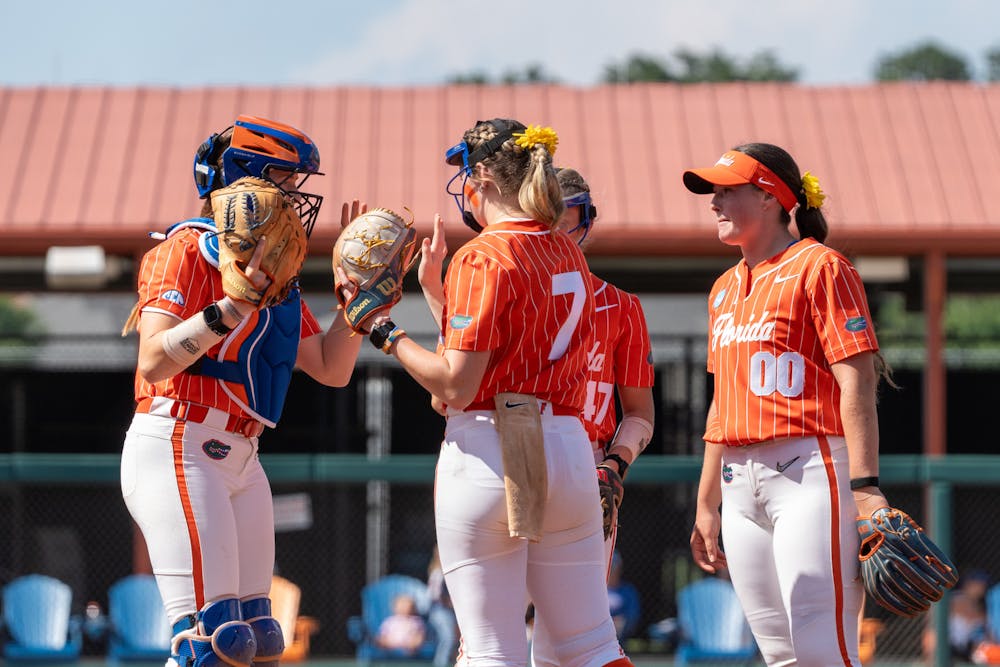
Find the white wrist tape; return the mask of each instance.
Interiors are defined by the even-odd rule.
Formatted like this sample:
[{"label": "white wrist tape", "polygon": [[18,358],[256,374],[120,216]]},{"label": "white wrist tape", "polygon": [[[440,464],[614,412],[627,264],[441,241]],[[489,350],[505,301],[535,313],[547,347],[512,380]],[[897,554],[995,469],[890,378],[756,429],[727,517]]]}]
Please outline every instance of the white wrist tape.
[{"label": "white wrist tape", "polygon": [[221,339],[219,335],[210,330],[204,318],[204,314],[200,312],[190,318],[163,332],[161,339],[164,352],[174,361],[187,367],[199,358]]},{"label": "white wrist tape", "polygon": [[232,318],[237,321],[241,321],[245,319],[257,309],[253,305],[237,301],[226,295],[216,303],[221,310]]},{"label": "white wrist tape", "polygon": [[623,418],[608,449],[609,453],[614,447],[621,447],[627,449],[632,455],[633,462],[650,442],[653,434],[653,426],[648,420],[631,415]]}]

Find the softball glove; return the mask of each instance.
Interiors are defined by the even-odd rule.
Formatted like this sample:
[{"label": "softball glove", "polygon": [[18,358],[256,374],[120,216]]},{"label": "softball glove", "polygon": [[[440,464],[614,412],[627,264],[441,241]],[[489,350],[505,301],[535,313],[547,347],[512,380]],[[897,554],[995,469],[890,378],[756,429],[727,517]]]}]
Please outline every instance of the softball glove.
[{"label": "softball glove", "polygon": [[881,508],[868,517],[859,517],[856,524],[861,538],[859,555],[862,578],[866,591],[878,604],[899,615],[909,617],[916,616],[924,612],[958,582],[958,571],[950,560],[911,517],[900,510],[892,508]]},{"label": "softball glove", "polygon": [[404,276],[414,263],[416,246],[412,220],[408,223],[390,209],[377,208],[360,214],[343,229],[334,247],[332,260],[335,278],[340,267],[352,285],[347,297],[342,285],[337,285],[336,294],[339,302],[344,311],[346,321],[354,332],[369,333],[376,314],[389,309],[401,300]]},{"label": "softball glove", "polygon": [[[307,236],[294,206],[280,189],[265,180],[251,177],[243,177],[224,188],[213,191],[211,197],[214,218],[219,238],[219,267],[225,294],[233,299],[251,304],[260,309],[281,303],[296,283],[306,255]],[[245,270],[260,242],[266,244],[260,268],[269,277],[269,285],[260,289],[247,277]]]}]

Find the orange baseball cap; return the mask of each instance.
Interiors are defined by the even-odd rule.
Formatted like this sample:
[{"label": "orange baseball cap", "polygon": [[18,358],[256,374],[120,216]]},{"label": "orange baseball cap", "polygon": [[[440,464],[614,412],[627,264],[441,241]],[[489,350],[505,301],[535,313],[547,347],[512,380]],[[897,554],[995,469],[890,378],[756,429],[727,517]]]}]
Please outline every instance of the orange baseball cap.
[{"label": "orange baseball cap", "polygon": [[778,177],[766,166],[747,154],[737,151],[726,151],[712,167],[686,170],[683,174],[683,182],[690,191],[697,194],[712,194],[715,186],[732,186],[752,184],[774,196],[789,214],[798,202],[797,197],[783,180]]}]

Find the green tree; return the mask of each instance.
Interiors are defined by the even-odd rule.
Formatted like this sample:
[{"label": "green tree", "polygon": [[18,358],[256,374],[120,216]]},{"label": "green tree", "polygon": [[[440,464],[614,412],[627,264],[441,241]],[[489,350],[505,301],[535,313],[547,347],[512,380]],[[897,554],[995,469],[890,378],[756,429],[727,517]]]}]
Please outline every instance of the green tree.
[{"label": "green tree", "polygon": [[876,65],[875,76],[878,81],[929,81],[934,80],[967,81],[971,78],[968,65],[962,57],[932,42],[928,42],[921,45],[892,54],[881,57]]},{"label": "green tree", "polygon": [[462,74],[453,75],[448,79],[448,83],[454,85],[488,85],[496,82],[509,85],[520,84],[557,83],[557,79],[545,71],[543,65],[536,63],[531,63],[520,70],[516,69],[507,70],[496,81],[486,72],[478,70]]},{"label": "green tree", "polygon": [[641,54],[632,54],[622,65],[610,64],[605,67],[603,81],[609,83],[662,82],[674,81],[675,77],[670,72],[666,63],[652,56]]},{"label": "green tree", "polygon": [[501,83],[508,84],[518,84],[527,83],[531,84],[544,83],[556,83],[557,79],[546,72],[541,64],[528,64],[522,71],[512,70],[505,72],[501,78]]},{"label": "green tree", "polygon": [[766,81],[793,82],[798,80],[799,70],[783,66],[772,51],[766,50],[753,55],[743,68],[743,75],[747,81]]},{"label": "green tree", "polygon": [[763,51],[751,57],[745,64],[717,49],[704,54],[681,48],[672,55],[677,64],[676,71],[668,63],[655,57],[642,54],[635,54],[629,57],[623,65],[613,64],[606,66],[603,81],[609,83],[660,82],[674,81],[684,83],[746,81],[795,81],[798,77],[798,70],[783,66],[771,51]]},{"label": "green tree", "polygon": [[1000,81],[1000,47],[996,47],[986,53],[987,71],[987,80],[993,82]]},{"label": "green tree", "polygon": [[39,334],[43,332],[43,328],[34,311],[19,305],[9,297],[0,295],[0,338],[9,339],[17,339]]}]

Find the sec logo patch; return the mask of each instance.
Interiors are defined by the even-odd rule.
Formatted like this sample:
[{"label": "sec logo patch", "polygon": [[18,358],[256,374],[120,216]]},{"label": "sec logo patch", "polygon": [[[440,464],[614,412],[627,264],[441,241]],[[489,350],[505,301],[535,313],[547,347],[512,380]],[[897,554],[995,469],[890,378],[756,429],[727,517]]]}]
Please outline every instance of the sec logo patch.
[{"label": "sec logo patch", "polygon": [[160,298],[178,304],[176,305],[185,306],[185,300],[184,296],[179,290],[172,289],[163,293]]},{"label": "sec logo patch", "polygon": [[733,482],[734,475],[732,467],[727,464],[722,465],[722,478],[726,484]]},{"label": "sec logo patch", "polygon": [[202,448],[206,455],[213,460],[221,460],[227,457],[231,449],[231,447],[217,440],[213,439],[203,443]]}]

